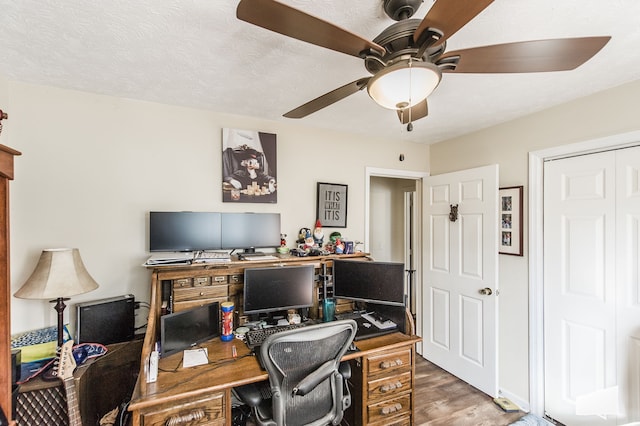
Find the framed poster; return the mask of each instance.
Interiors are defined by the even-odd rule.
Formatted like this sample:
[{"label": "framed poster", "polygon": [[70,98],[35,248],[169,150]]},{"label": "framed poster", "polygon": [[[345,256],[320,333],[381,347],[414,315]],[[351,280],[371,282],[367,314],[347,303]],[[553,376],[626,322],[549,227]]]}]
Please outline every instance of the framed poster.
[{"label": "framed poster", "polygon": [[317,185],[317,218],[323,227],[328,227],[343,228],[347,226],[347,185],[327,183],[319,183]]},{"label": "framed poster", "polygon": [[499,253],[519,256],[523,256],[523,193],[523,186],[499,188],[499,193],[500,209],[499,213],[500,245]]},{"label": "framed poster", "polygon": [[277,172],[276,149],[276,134],[247,130],[224,128],[222,140],[222,170],[223,174],[222,189],[223,202],[264,203],[277,203]]}]

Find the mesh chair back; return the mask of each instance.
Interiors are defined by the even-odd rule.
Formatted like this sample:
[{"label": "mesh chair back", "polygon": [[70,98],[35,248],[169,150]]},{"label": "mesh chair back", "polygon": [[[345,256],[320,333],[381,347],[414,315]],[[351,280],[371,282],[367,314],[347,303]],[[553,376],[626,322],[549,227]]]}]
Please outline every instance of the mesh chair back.
[{"label": "mesh chair back", "polygon": [[[273,417],[277,424],[284,424],[288,426],[305,425],[337,424],[342,417],[343,403],[343,385],[342,376],[337,372],[340,360],[353,340],[357,324],[351,320],[346,320],[314,325],[275,334],[266,339],[261,348],[261,354],[268,373],[272,392]],[[330,365],[331,373],[306,395],[294,395],[294,390],[301,380],[322,367],[321,371],[326,371]]]}]

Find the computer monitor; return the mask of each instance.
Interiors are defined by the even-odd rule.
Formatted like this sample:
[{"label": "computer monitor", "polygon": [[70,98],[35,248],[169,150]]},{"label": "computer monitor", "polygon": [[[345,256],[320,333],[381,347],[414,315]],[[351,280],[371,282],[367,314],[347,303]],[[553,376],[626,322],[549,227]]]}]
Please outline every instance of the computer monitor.
[{"label": "computer monitor", "polygon": [[184,350],[197,344],[213,338],[219,336],[220,332],[219,302],[214,302],[205,305],[187,310],[161,316],[161,356],[164,357]]},{"label": "computer monitor", "polygon": [[247,253],[255,252],[255,248],[274,248],[280,246],[280,241],[281,226],[279,213],[222,213],[222,249],[240,249]]},{"label": "computer monitor", "polygon": [[363,302],[400,306],[405,306],[404,280],[405,268],[403,263],[335,259],[333,263],[333,297]]},{"label": "computer monitor", "polygon": [[214,212],[167,212],[151,211],[149,217],[149,248],[151,252],[168,252],[216,250],[221,249],[221,214]]},{"label": "computer monitor", "polygon": [[250,314],[271,313],[290,309],[307,308],[313,306],[314,278],[314,265],[296,265],[292,266],[257,268],[245,268],[244,273],[244,314]]}]

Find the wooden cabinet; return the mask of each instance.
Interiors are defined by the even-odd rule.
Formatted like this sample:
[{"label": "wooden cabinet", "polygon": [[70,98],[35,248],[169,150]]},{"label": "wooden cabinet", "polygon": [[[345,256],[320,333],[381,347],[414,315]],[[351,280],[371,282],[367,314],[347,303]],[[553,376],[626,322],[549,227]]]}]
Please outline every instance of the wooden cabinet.
[{"label": "wooden cabinet", "polygon": [[[11,374],[3,374],[11,370],[11,355],[10,351],[11,317],[10,265],[9,212],[9,181],[14,179],[14,157],[22,153],[0,144],[0,311],[1,315],[0,322],[0,369],[3,373],[0,377],[0,407],[9,419],[12,412],[12,385]],[[0,111],[0,121],[7,116]]]},{"label": "wooden cabinet", "polygon": [[381,348],[381,350],[371,352],[360,358],[352,361],[353,410],[347,417],[347,422],[351,425],[397,425],[412,424],[413,418],[414,395],[413,391],[414,377],[414,359],[415,355],[414,344],[391,349]]}]

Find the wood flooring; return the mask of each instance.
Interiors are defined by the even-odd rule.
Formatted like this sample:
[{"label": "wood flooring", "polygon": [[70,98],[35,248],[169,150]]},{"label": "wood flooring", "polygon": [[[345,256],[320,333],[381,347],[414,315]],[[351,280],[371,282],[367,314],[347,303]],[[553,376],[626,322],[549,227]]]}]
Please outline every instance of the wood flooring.
[{"label": "wood flooring", "polygon": [[[493,403],[492,398],[477,389],[440,368],[418,355],[416,357],[414,426],[506,426],[526,415],[522,412],[506,413]],[[255,426],[253,419],[249,419],[246,426]]]},{"label": "wood flooring", "polygon": [[524,416],[524,412],[507,413],[502,410],[493,402],[492,398],[463,381],[443,370],[434,364],[417,355],[416,360],[415,387],[415,425],[444,426],[504,426],[508,425]]}]

